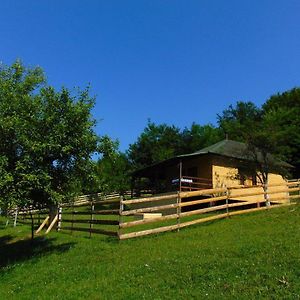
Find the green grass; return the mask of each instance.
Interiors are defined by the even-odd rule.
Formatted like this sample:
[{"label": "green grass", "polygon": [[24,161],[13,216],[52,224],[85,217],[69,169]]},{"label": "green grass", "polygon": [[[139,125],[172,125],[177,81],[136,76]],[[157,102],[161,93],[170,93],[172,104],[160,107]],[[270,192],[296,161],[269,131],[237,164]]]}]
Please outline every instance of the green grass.
[{"label": "green grass", "polygon": [[0,222],[0,299],[180,299],[300,299],[300,205],[243,215],[209,223],[198,225],[184,229],[179,232],[172,232],[119,242],[111,238],[95,235],[90,240],[87,234],[52,233],[45,237],[37,237],[33,246],[27,238],[30,233],[29,227],[21,226],[5,228]]}]

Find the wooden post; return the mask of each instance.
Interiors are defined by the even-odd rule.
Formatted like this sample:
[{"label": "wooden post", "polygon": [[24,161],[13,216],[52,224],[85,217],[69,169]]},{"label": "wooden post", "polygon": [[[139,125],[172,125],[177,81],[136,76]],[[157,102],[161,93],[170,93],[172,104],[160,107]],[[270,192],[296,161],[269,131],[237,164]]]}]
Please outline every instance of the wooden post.
[{"label": "wooden post", "polygon": [[181,192],[182,188],[182,160],[180,160],[179,169],[179,192]]},{"label": "wooden post", "polygon": [[33,217],[32,210],[30,210],[31,224],[31,240],[33,243],[34,235],[34,221]]},{"label": "wooden post", "polygon": [[124,196],[121,195],[120,198],[119,213],[119,222],[118,231],[118,235],[119,241],[121,236],[121,231],[122,217],[122,213],[124,209],[124,205],[123,202]]},{"label": "wooden post", "polygon": [[54,226],[58,219],[58,215],[56,215],[53,219],[45,233],[46,234],[48,234]]},{"label": "wooden post", "polygon": [[74,220],[75,211],[73,210],[75,210],[74,206],[74,202],[73,204],[72,207],[73,205],[72,213],[72,217],[71,230],[71,234],[73,234]]},{"label": "wooden post", "polygon": [[227,217],[229,217],[229,196],[230,194],[229,189],[230,188],[226,187],[226,209]]},{"label": "wooden post", "polygon": [[12,226],[16,227],[17,223],[18,213],[18,208],[16,208],[15,212],[14,225]]},{"label": "wooden post", "polygon": [[135,177],[132,177],[131,180],[131,200],[134,196],[134,192],[135,184]]},{"label": "wooden post", "polygon": [[57,231],[60,231],[61,227],[62,213],[62,207],[58,207],[58,218],[57,227]]},{"label": "wooden post", "polygon": [[180,192],[179,190],[177,193],[177,206],[178,204],[177,211],[177,224],[178,226],[177,231],[179,232],[180,219],[181,215],[181,209],[180,205],[181,201]]},{"label": "wooden post", "polygon": [[91,203],[91,212],[90,219],[90,223],[89,230],[90,228],[89,234],[90,239],[92,234],[93,223],[92,223],[94,219],[94,205],[92,200]]},{"label": "wooden post", "polygon": [[40,212],[40,208],[39,206],[38,213],[38,226],[42,225],[41,224]]},{"label": "wooden post", "polygon": [[[298,192],[299,196],[300,197],[300,179],[298,179],[298,185],[299,191]],[[298,203],[300,200],[300,198],[299,199],[298,197]]]},{"label": "wooden post", "polygon": [[37,230],[36,233],[37,234],[41,231],[48,221],[50,217],[49,215],[48,215]]}]

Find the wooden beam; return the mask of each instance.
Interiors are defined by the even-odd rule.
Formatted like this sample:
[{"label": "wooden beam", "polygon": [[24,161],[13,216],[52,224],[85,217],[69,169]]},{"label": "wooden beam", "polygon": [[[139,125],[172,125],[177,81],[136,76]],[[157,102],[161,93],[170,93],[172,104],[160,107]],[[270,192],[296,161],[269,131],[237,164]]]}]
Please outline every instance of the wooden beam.
[{"label": "wooden beam", "polygon": [[169,220],[175,219],[178,217],[177,213],[175,214],[173,214],[159,217],[148,219],[139,220],[122,223],[120,224],[120,228],[127,228],[136,226],[146,224],[152,223]]},{"label": "wooden beam", "polygon": [[122,201],[122,204],[129,204],[142,203],[147,202],[158,201],[172,199],[176,199],[177,195],[177,193],[172,193],[174,194],[162,195],[163,196],[148,197],[136,199],[130,200],[126,200]]},{"label": "wooden beam", "polygon": [[58,214],[57,214],[52,221],[50,225],[46,231],[45,234],[48,234],[52,229],[56,223],[58,219]]},{"label": "wooden beam", "polygon": [[89,223],[93,224],[108,225],[118,225],[119,223],[119,221],[117,220],[79,220],[63,219],[63,222],[70,223],[74,223],[91,224]]},{"label": "wooden beam", "polygon": [[112,236],[117,236],[118,234],[118,232],[117,231],[113,231],[98,229],[83,228],[77,227],[62,227],[61,230],[68,230],[84,232],[90,232],[98,234],[102,234]]},{"label": "wooden beam", "polygon": [[216,188],[214,189],[206,189],[197,191],[185,192],[181,192],[180,195],[181,198],[186,198],[198,196],[202,195],[209,194],[219,193],[226,192],[227,189],[225,188]]},{"label": "wooden beam", "polygon": [[47,223],[50,217],[49,215],[47,216],[46,217],[42,223],[36,231],[36,234],[38,234],[44,227]]},{"label": "wooden beam", "polygon": [[226,213],[222,214],[219,214],[214,216],[203,218],[202,218],[195,220],[187,222],[182,223],[180,224],[180,228],[181,228],[197,224],[205,222],[212,221],[218,219],[224,218],[228,216],[228,214]]},{"label": "wooden beam", "polygon": [[192,215],[203,214],[208,212],[212,212],[220,210],[226,209],[227,205],[225,203],[224,205],[220,205],[207,208],[206,208],[195,210],[190,211],[181,213],[181,217],[192,216]]},{"label": "wooden beam", "polygon": [[179,206],[176,202],[175,204],[163,205],[162,206],[150,207],[137,209],[125,211],[124,210],[121,214],[124,216],[129,215],[133,215],[139,213],[152,212],[160,210],[163,210],[175,208],[179,207]]},{"label": "wooden beam", "polygon": [[122,240],[137,237],[153,234],[158,233],[174,230],[178,229],[178,224],[175,225],[167,226],[147,230],[136,232],[124,234],[121,234],[120,236],[120,240]]},{"label": "wooden beam", "polygon": [[214,201],[219,201],[224,200],[228,197],[226,196],[221,196],[219,197],[215,197],[202,199],[196,200],[185,202],[181,202],[180,206],[182,207],[194,205],[205,203],[208,203]]}]

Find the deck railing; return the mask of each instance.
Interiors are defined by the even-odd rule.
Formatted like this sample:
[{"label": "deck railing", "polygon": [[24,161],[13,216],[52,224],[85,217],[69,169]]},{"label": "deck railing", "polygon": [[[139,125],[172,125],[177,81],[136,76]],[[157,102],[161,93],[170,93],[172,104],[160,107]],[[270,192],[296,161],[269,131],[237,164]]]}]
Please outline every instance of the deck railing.
[{"label": "deck railing", "polygon": [[195,177],[187,176],[182,176],[181,183],[181,191],[190,191],[206,189],[212,188],[212,181],[211,179]]}]

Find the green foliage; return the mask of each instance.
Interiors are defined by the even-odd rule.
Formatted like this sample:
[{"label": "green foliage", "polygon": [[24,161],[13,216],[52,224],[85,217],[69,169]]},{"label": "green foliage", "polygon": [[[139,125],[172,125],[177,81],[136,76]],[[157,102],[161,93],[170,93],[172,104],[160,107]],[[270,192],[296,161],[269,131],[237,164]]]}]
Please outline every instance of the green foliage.
[{"label": "green foliage", "polygon": [[238,101],[235,106],[231,105],[220,115],[218,115],[218,122],[220,127],[223,131],[230,139],[243,142],[247,141],[253,133],[255,133],[260,128],[256,127],[261,124],[262,118],[262,111],[254,103],[250,102],[246,102]]},{"label": "green foliage", "polygon": [[271,124],[274,132],[276,132],[278,143],[277,151],[280,155],[285,156],[287,160],[297,168],[294,171],[294,176],[300,177],[300,88],[295,88],[281,94],[277,94],[270,97],[263,106],[263,111]]},{"label": "green foliage", "polygon": [[260,108],[251,102],[237,102],[236,106],[230,105],[228,109],[224,110],[222,115],[218,115],[219,123],[220,127],[228,134],[230,138],[246,143],[247,147],[246,151],[254,163],[251,165],[247,163],[247,168],[253,167],[253,173],[256,173],[262,184],[268,182],[268,175],[272,170],[287,176],[287,170],[269,155],[271,154],[275,155],[278,159],[287,159],[286,155],[280,155],[278,150],[282,144],[284,135],[283,132],[283,128],[276,121],[276,117],[274,114],[265,112]]},{"label": "green foliage", "polygon": [[0,203],[3,208],[16,204],[20,206],[35,204],[48,205],[65,201],[80,191],[80,178],[87,173],[91,154],[97,150],[98,139],[93,130],[94,122],[91,117],[91,110],[94,104],[94,99],[89,96],[89,90],[78,91],[75,96],[66,88],[56,91],[45,83],[43,72],[40,68],[25,68],[21,62],[17,61],[11,67],[1,66],[0,77],[0,158],[1,180]]},{"label": "green foliage", "polygon": [[96,299],[250,299],[300,299],[300,283],[299,279],[300,261],[299,245],[300,235],[300,206],[296,205],[291,207],[275,208],[267,211],[244,215],[183,229],[178,232],[173,232],[118,242],[100,235],[93,235],[91,239],[86,238],[87,234],[76,233],[70,234],[51,232],[47,237],[36,239],[34,247],[23,237],[30,232],[27,227],[21,226],[0,230],[0,299],[49,299],[49,295],[55,299],[79,299],[83,298]]},{"label": "green foliage", "polygon": [[133,168],[136,169],[151,165],[160,161],[182,154],[191,153],[221,140],[221,130],[210,125],[205,125],[203,126],[193,123],[190,128],[186,128],[181,131],[179,128],[173,125],[161,124],[157,125],[154,123],[149,121],[146,127],[135,143],[130,145],[128,152],[129,159],[133,165]]},{"label": "green foliage", "polygon": [[91,188],[86,192],[98,192],[107,193],[118,192],[122,194],[126,191],[130,190],[130,166],[126,155],[119,151],[119,141],[114,141],[107,136],[100,137],[100,147],[99,151],[103,154],[94,165],[93,173],[94,175],[94,180]]},{"label": "green foliage", "polygon": [[155,125],[155,123],[148,121],[148,123],[144,130],[138,138],[137,141],[129,146],[128,155],[129,158],[135,168],[139,168],[151,165],[156,162],[164,160],[174,156],[178,154],[178,149],[180,146],[180,129],[174,126],[170,126],[166,124]]},{"label": "green foliage", "polygon": [[220,128],[217,128],[210,124],[204,125],[202,126],[193,122],[190,128],[186,128],[182,131],[181,135],[182,143],[182,148],[179,154],[185,154],[194,152],[211,145],[216,143],[220,141],[224,138],[224,134]]}]

